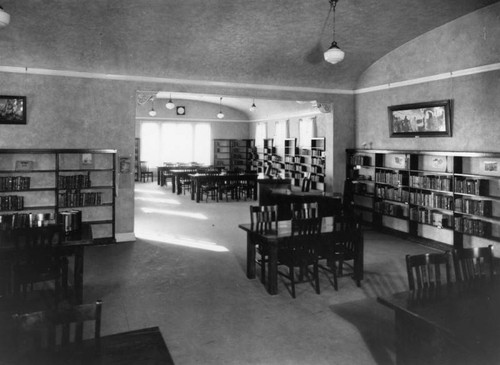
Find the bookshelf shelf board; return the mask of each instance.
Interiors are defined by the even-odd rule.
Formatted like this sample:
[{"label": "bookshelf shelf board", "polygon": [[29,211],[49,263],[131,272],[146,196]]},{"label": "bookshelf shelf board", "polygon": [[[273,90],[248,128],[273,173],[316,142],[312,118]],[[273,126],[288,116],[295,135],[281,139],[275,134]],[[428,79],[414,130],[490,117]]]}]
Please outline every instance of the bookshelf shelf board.
[{"label": "bookshelf shelf board", "polygon": [[480,195],[474,194],[470,194],[458,192],[452,192],[457,196],[465,196],[473,198],[477,198],[473,200],[486,200],[499,201],[500,203],[500,197],[498,196]]},{"label": "bookshelf shelf board", "polygon": [[445,212],[449,214],[452,214],[454,211],[452,209],[448,209],[436,207],[432,207],[424,205],[411,203],[407,203],[411,206],[419,207],[423,208],[427,210],[433,210]]},{"label": "bookshelf shelf board", "polygon": [[50,209],[54,209],[57,207],[54,205],[47,205],[45,206],[26,206],[21,210],[15,210],[20,212],[30,210],[41,210]]},{"label": "bookshelf shelf board", "polygon": [[418,190],[418,191],[422,190],[426,191],[435,192],[441,194],[453,195],[455,193],[452,191],[447,190],[443,190],[424,188],[412,186],[410,186],[408,187],[412,190]]},{"label": "bookshelf shelf board", "polygon": [[395,184],[387,183],[383,182],[375,181],[376,184],[381,185],[388,186],[396,188],[411,188],[407,185],[399,184]]},{"label": "bookshelf shelf board", "polygon": [[439,226],[437,226],[433,224],[422,222],[415,220],[410,220],[411,223],[415,223],[418,224],[432,227],[440,230],[453,231],[453,228],[449,227]]},{"label": "bookshelf shelf board", "polygon": [[458,211],[454,211],[457,216],[462,216],[475,218],[475,219],[484,221],[496,224],[500,224],[500,217],[489,216],[485,216],[468,213]]},{"label": "bookshelf shelf board", "polygon": [[54,187],[46,187],[42,188],[34,188],[15,190],[2,190],[1,189],[0,194],[10,193],[9,194],[20,192],[27,192],[46,191],[52,191],[56,188]]},{"label": "bookshelf shelf board", "polygon": [[359,196],[361,196],[369,198],[375,198],[375,195],[374,194],[358,193],[354,192],[353,194]]},{"label": "bookshelf shelf board", "polygon": [[1,169],[0,174],[10,174],[23,175],[37,173],[54,173],[57,171],[55,170],[46,169],[42,170],[2,170]]},{"label": "bookshelf shelf board", "polygon": [[80,169],[60,169],[57,171],[62,172],[112,172],[113,170],[114,169],[106,168],[84,168]]}]

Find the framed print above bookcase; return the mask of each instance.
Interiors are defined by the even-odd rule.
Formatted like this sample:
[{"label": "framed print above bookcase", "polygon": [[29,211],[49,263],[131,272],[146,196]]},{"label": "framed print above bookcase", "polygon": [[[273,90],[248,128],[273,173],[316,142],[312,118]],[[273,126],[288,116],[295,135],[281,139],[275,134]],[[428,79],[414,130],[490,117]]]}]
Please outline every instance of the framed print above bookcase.
[{"label": "framed print above bookcase", "polygon": [[26,124],[26,96],[0,96],[0,124],[9,124],[22,125]]}]

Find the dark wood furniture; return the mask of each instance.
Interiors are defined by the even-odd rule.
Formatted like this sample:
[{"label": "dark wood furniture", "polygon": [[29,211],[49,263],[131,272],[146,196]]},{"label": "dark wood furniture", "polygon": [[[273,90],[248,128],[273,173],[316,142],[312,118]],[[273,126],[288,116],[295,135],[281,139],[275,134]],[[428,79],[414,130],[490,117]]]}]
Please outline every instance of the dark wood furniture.
[{"label": "dark wood furniture", "polygon": [[142,182],[146,182],[150,179],[152,183],[154,179],[153,172],[154,171],[150,171],[147,161],[140,161],[140,172],[141,180]]},{"label": "dark wood furniture", "polygon": [[[278,229],[263,233],[258,232],[255,227],[249,223],[245,224],[241,224],[237,227],[247,232],[247,277],[251,279],[255,278],[255,271],[256,245],[261,244],[265,246],[269,251],[269,266],[267,282],[267,289],[270,294],[274,295],[278,293],[277,284],[277,253],[279,248],[285,241],[291,237],[291,220],[278,221]],[[360,230],[354,238],[352,250],[353,264],[353,272],[352,277],[359,287],[360,282],[363,278],[363,236]],[[322,228],[319,237],[319,241],[326,245],[335,242],[335,235],[337,234],[334,229],[334,217],[322,217]]]},{"label": "dark wood furniture", "polygon": [[179,196],[182,192],[182,189],[181,180],[188,175],[197,173],[198,168],[179,168],[175,169],[172,169],[171,172],[173,176],[172,183],[172,192],[178,194]]},{"label": "dark wood furniture", "polygon": [[409,288],[411,290],[420,289],[428,287],[440,286],[451,282],[450,255],[448,251],[444,253],[430,253],[415,255],[406,255],[405,259],[406,264]]},{"label": "dark wood furniture", "polygon": [[[41,356],[37,358],[37,365],[102,365],[106,364],[121,365],[173,365],[174,362],[159,328],[157,327],[151,327],[142,329],[129,331],[100,337],[100,344],[99,351],[95,351],[94,340],[84,340],[82,344],[78,350],[60,351],[55,358],[45,358]],[[13,359],[8,365],[29,365],[19,360]]]},{"label": "dark wood furniture", "polygon": [[[282,265],[288,267],[288,273],[281,271],[277,271],[281,276],[290,280],[292,297],[296,299],[296,293],[295,286],[297,281],[295,271],[297,267],[300,271],[299,280],[302,280],[304,273],[308,279],[310,274],[312,275],[311,282],[314,281],[314,288],[317,294],[320,294],[319,273],[318,263],[320,247],[321,243],[319,237],[321,230],[322,218],[293,218],[291,222],[291,237],[282,244],[278,250],[278,267]],[[309,270],[312,265],[313,271]]]},{"label": "dark wood furniture", "polygon": [[[192,183],[191,192],[191,199],[196,200],[196,202],[200,202],[202,200],[203,190],[202,188],[203,184],[215,183],[218,187],[217,191],[221,200],[222,196],[223,185],[232,184],[239,184],[243,182],[247,184],[255,186],[258,178],[257,174],[251,173],[226,174],[222,173],[216,174],[208,173],[193,173],[189,174]],[[256,189],[252,189],[253,194],[252,198],[256,201],[257,197]],[[234,194],[238,194],[238,186],[235,186]],[[174,174],[176,173],[174,169]]]},{"label": "dark wood furniture", "polygon": [[393,295],[377,298],[380,303],[395,311],[396,353],[398,365],[416,364],[440,365],[497,364],[500,357],[500,321],[496,320],[496,314],[500,305],[500,286],[498,281],[479,280],[474,282],[457,283],[412,291],[401,292]]},{"label": "dark wood furniture", "polygon": [[[75,301],[77,304],[82,303],[83,297],[83,286],[84,264],[84,251],[85,247],[96,245],[100,243],[94,241],[92,235],[92,227],[87,223],[83,223],[80,231],[72,232],[64,235],[58,247],[58,249],[62,255],[69,257],[73,256],[74,258],[73,271],[74,269],[73,281]],[[2,240],[0,243],[0,255],[2,261],[9,260],[15,253],[15,242],[11,240]]]},{"label": "dark wood furniture", "polygon": [[456,249],[452,251],[456,280],[459,281],[468,281],[486,278],[492,279],[494,275],[494,261],[493,246],[489,245],[488,247],[480,247]]}]

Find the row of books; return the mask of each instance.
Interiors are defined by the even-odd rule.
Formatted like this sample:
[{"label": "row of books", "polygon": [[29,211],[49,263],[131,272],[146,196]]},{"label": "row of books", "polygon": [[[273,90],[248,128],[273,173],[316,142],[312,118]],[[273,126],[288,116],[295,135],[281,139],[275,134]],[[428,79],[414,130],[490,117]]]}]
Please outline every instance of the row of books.
[{"label": "row of books", "polygon": [[58,199],[58,205],[61,207],[74,207],[89,206],[102,205],[102,192],[86,192],[72,191],[70,192],[60,193]]},{"label": "row of books", "polygon": [[375,212],[396,217],[404,218],[408,217],[409,213],[409,211],[408,206],[404,205],[393,204],[386,202],[375,202],[374,207]]},{"label": "row of books", "polygon": [[448,177],[442,176],[426,175],[420,176],[422,175],[411,175],[410,178],[410,186],[412,187],[428,189],[440,190],[447,191],[452,191],[452,179]]},{"label": "row of books", "polygon": [[28,190],[30,187],[30,177],[18,176],[8,176],[4,177],[0,177],[0,191],[13,191]]},{"label": "row of books", "polygon": [[10,196],[1,196],[0,199],[0,211],[19,210],[25,209],[24,208],[24,197],[22,196],[8,195]]},{"label": "row of books", "polygon": [[376,171],[375,176],[375,181],[377,182],[389,184],[394,185],[407,185],[408,177],[407,175],[404,175],[400,173],[389,171]]},{"label": "row of books", "polygon": [[14,213],[12,214],[6,214],[0,215],[0,229],[3,230],[23,228],[36,227],[46,226],[49,224],[55,224],[54,213]]},{"label": "row of books", "polygon": [[440,194],[431,193],[413,192],[409,192],[410,199],[410,203],[412,204],[424,206],[432,208],[438,208],[442,209],[453,210],[453,197],[451,196]]},{"label": "row of books", "polygon": [[323,167],[319,166],[311,166],[311,172],[314,173],[318,174],[322,174],[324,170]]},{"label": "row of books", "polygon": [[[401,202],[405,203],[409,202],[409,192],[400,188],[397,188],[385,186],[383,187],[377,187],[376,190],[376,196],[380,198],[392,200]],[[360,185],[365,185],[363,184],[357,184]]]},{"label": "row of books", "polygon": [[480,220],[472,219],[464,217],[454,217],[454,230],[463,233],[477,236],[484,237],[490,236],[491,232],[491,225],[489,222],[485,222]]},{"label": "row of books", "polygon": [[324,165],[325,162],[323,157],[312,157],[311,160],[311,164],[316,165]]},{"label": "row of books", "polygon": [[447,214],[443,214],[443,213],[423,208],[411,207],[410,210],[410,220],[435,226],[441,228],[451,228],[452,216]]},{"label": "row of books", "polygon": [[74,189],[91,188],[90,173],[89,171],[87,174],[69,175],[59,175],[58,180],[58,185],[59,189]]},{"label": "row of books", "polygon": [[360,155],[352,155],[350,158],[350,164],[353,165],[363,165],[367,166],[370,165],[370,156]]},{"label": "row of books", "polygon": [[489,217],[491,217],[492,213],[492,202],[488,200],[477,200],[457,198],[455,201],[455,211],[471,214]]},{"label": "row of books", "polygon": [[320,157],[325,157],[325,151],[316,149],[312,149],[314,150],[311,150],[311,156]]},{"label": "row of books", "polygon": [[310,178],[311,181],[314,182],[320,182],[320,183],[324,182],[324,177],[322,176],[315,175],[311,175]]},{"label": "row of books", "polygon": [[479,195],[487,195],[488,189],[488,180],[480,179],[470,179],[458,177],[455,177],[454,184],[454,191],[458,193],[470,194]]}]

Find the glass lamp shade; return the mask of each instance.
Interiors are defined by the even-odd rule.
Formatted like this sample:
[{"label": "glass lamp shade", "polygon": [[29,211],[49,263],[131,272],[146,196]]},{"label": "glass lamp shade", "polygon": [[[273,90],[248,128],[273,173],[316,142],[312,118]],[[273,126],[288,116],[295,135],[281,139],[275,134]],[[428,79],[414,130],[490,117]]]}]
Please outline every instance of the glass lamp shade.
[{"label": "glass lamp shade", "polygon": [[157,114],[157,112],[153,109],[149,111],[149,115],[152,117],[156,116]]},{"label": "glass lamp shade", "polygon": [[336,64],[344,59],[345,53],[340,49],[335,41],[334,41],[331,46],[328,50],[324,52],[324,59],[328,62],[332,64]]},{"label": "glass lamp shade", "polygon": [[169,100],[166,104],[166,106],[165,104],[166,108],[171,110],[172,109],[176,106],[175,105],[172,101],[173,100]]},{"label": "glass lamp shade", "polygon": [[223,114],[221,110],[217,115],[217,118],[222,119],[224,118],[224,112]]},{"label": "glass lamp shade", "polygon": [[0,6],[0,27],[3,27],[9,24],[10,22],[10,15],[6,12]]},{"label": "glass lamp shade", "polygon": [[254,102],[251,107],[248,109],[253,112],[254,111],[256,110],[256,106]]}]

